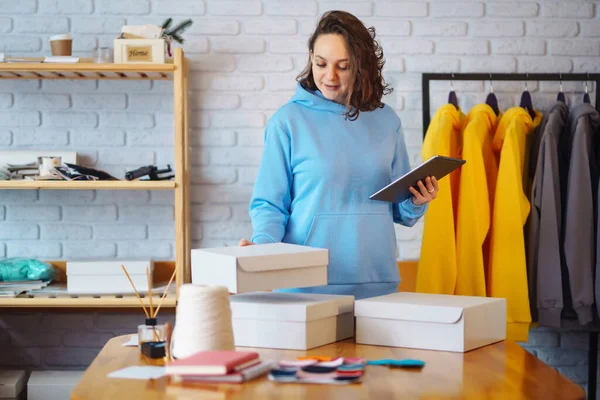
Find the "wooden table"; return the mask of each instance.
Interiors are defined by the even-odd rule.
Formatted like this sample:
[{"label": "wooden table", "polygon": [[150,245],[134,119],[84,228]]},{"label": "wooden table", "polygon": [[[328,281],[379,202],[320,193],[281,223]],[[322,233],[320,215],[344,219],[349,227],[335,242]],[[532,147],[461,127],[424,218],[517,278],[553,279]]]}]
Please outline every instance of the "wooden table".
[{"label": "wooden table", "polygon": [[142,356],[137,347],[121,347],[129,339],[128,335],[111,339],[105,346],[87,370],[71,395],[73,399],[145,399],[280,399],[305,398],[313,400],[328,399],[338,399],[349,400],[370,398],[380,400],[393,398],[404,399],[543,399],[583,399],[585,395],[583,390],[513,342],[502,342],[463,354],[361,345],[357,345],[351,339],[304,352],[257,349],[263,359],[294,359],[300,355],[315,355],[361,357],[369,359],[394,358],[416,358],[426,362],[426,366],[420,371],[403,370],[377,366],[367,366],[363,383],[344,386],[298,384],[278,384],[271,382],[265,377],[243,384],[170,384],[167,378],[148,381],[107,378],[108,373],[130,366],[139,365],[163,365],[162,360],[152,360]]}]

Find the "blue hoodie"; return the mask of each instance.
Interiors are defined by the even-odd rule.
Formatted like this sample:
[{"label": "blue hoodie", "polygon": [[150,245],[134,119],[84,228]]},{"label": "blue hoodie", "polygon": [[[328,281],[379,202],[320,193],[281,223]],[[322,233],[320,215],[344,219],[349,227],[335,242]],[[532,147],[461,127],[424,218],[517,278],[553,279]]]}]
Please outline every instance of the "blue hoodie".
[{"label": "blue hoodie", "polygon": [[371,200],[369,196],[408,171],[410,167],[400,120],[388,105],[371,112],[361,112],[357,120],[352,121],[345,119],[345,107],[325,98],[320,91],[310,92],[298,84],[295,95],[269,119],[265,133],[263,154],[249,209],[254,231],[251,241],[257,244],[283,242],[329,249],[328,286],[293,289],[285,291],[354,295],[358,299],[397,292],[400,277],[396,261],[396,239],[393,222],[412,227],[428,207],[414,205],[411,199],[395,204]]}]

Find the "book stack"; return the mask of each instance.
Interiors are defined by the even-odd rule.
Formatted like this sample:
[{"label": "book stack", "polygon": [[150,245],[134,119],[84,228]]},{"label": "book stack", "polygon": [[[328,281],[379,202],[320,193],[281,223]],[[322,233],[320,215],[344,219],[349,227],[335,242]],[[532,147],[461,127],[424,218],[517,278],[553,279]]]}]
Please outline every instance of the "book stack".
[{"label": "book stack", "polygon": [[245,382],[263,375],[269,372],[276,364],[272,361],[259,360],[259,353],[248,351],[203,351],[194,354],[188,357],[169,362],[165,368],[165,374],[173,377],[175,381],[192,382]]},{"label": "book stack", "polygon": [[15,297],[20,294],[32,290],[40,290],[48,285],[51,281],[33,280],[26,280],[24,281],[4,281],[0,282],[0,297]]},{"label": "book stack", "polygon": [[39,175],[39,166],[37,162],[31,162],[33,163],[21,164],[7,164],[6,169],[10,174],[10,179],[15,180],[20,180],[33,177]]}]

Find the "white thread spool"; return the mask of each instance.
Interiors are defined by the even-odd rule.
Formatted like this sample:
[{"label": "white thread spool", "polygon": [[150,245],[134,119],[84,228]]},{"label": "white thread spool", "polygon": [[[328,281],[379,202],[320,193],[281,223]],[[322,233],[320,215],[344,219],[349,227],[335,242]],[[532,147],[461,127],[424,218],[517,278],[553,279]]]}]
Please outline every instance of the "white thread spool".
[{"label": "white thread spool", "polygon": [[180,287],[176,316],[176,322],[173,334],[172,354],[176,358],[184,358],[200,351],[219,350],[235,350],[229,294],[225,287],[214,287],[202,285],[185,284]]}]

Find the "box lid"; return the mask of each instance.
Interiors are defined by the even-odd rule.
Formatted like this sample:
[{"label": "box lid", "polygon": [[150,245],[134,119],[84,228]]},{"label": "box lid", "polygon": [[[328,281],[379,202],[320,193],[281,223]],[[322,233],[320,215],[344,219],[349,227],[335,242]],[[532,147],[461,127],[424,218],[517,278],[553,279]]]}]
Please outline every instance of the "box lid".
[{"label": "box lid", "polygon": [[125,276],[123,271],[121,265],[125,266],[129,275],[141,275],[146,276],[146,270],[147,266],[151,275],[154,269],[154,261],[151,259],[127,259],[80,259],[70,260],[66,262],[66,270],[67,276],[74,275],[112,275]]},{"label": "box lid", "polygon": [[458,322],[461,318],[465,309],[476,307],[499,301],[504,301],[504,299],[468,296],[445,295],[403,292],[359,300],[355,304],[355,317],[364,317],[424,322],[446,323],[450,324]]},{"label": "box lid", "polygon": [[354,296],[298,293],[256,292],[248,293],[230,296],[230,301],[233,319],[241,319],[271,320],[299,322],[312,321],[354,311]]},{"label": "box lid", "polygon": [[328,249],[323,249],[285,243],[272,243],[240,247],[234,246],[215,248],[195,249],[194,252],[203,252],[228,257],[235,261],[237,266],[248,272],[253,272],[321,266],[327,266],[329,262]]},{"label": "box lid", "polygon": [[22,370],[0,370],[0,398],[16,398],[21,392],[24,386],[26,376],[26,372]]}]

